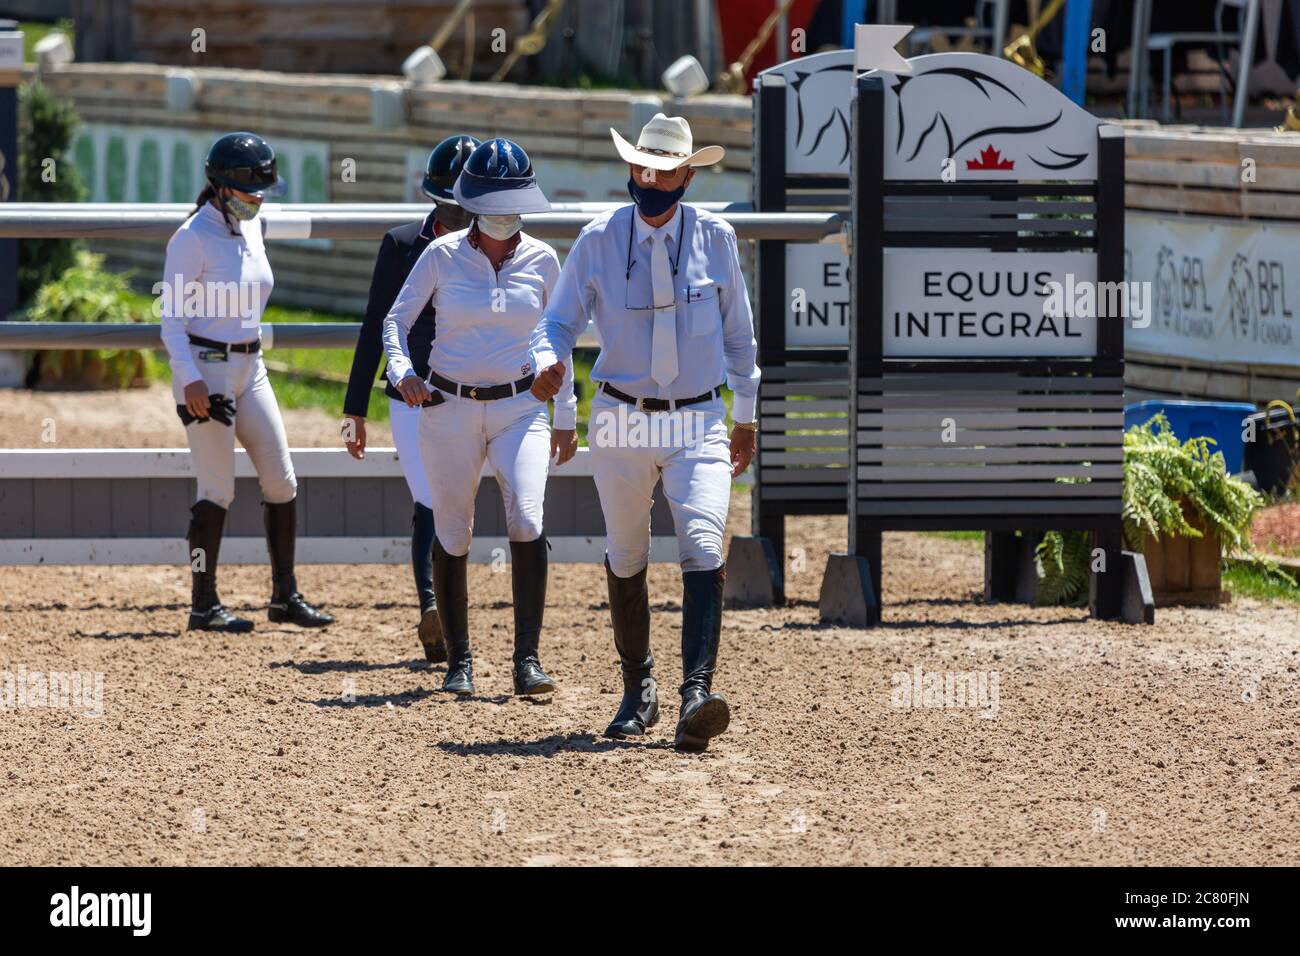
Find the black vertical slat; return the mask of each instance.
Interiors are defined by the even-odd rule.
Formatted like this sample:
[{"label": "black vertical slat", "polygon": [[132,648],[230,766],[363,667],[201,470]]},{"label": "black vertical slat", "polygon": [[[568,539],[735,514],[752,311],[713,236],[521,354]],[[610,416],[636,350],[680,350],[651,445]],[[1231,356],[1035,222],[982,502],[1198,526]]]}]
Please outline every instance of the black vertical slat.
[{"label": "black vertical slat", "polygon": [[[852,295],[849,359],[849,442],[850,452],[848,488],[849,552],[866,557],[870,564],[876,601],[881,604],[881,523],[877,520],[858,514],[858,456],[857,395],[881,392],[859,392],[858,383],[862,377],[880,377],[883,373],[883,335],[884,85],[881,77],[858,77],[852,108]],[[861,447],[881,447],[876,444]]]},{"label": "black vertical slat", "polygon": [[[1123,280],[1125,197],[1124,140],[1120,129],[1118,135],[1111,135],[1112,127],[1098,126],[1098,178],[1096,211],[1097,227],[1097,282],[1119,282]],[[1125,319],[1121,316],[1098,315],[1098,359],[1122,362],[1124,354],[1124,335]]]},{"label": "black vertical slat", "polygon": [[1089,612],[1095,619],[1109,620],[1120,617],[1123,599],[1123,580],[1125,571],[1122,558],[1123,536],[1122,526],[1118,521],[1102,523],[1094,532],[1093,546],[1104,551],[1104,571],[1092,573],[1090,577],[1089,598]]},{"label": "black vertical slat", "polygon": [[[782,212],[786,210],[786,86],[784,78],[776,75],[765,75],[760,78],[755,95],[754,144],[754,202],[756,210],[764,212]],[[757,272],[756,283],[758,362],[760,369],[766,370],[784,361],[779,357],[785,348],[786,288],[786,242],[782,240],[760,240],[757,244]],[[753,533],[771,540],[777,555],[785,555],[785,513],[779,502],[767,502],[763,496],[763,481],[753,483],[751,495],[751,528]],[[762,474],[764,450],[761,434],[758,439],[756,470]],[[782,593],[774,595],[777,605],[785,600]],[[760,382],[760,402],[763,389]]]}]

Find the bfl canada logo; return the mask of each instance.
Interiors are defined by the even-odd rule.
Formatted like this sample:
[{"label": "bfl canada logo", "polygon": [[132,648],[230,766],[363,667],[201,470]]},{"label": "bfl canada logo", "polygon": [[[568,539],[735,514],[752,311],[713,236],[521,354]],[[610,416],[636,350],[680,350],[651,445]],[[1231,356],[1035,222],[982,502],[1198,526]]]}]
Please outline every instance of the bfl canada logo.
[{"label": "bfl canada logo", "polygon": [[151,893],[82,893],[77,885],[73,885],[69,893],[56,893],[51,898],[50,924],[55,927],[130,927],[134,936],[148,936],[151,931]]}]

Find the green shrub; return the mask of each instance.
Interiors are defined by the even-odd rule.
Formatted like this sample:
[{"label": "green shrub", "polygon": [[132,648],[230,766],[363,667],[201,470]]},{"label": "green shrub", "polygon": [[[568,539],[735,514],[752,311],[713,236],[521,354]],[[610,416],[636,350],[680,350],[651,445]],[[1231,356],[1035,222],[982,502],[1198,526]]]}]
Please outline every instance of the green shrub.
[{"label": "green shrub", "polygon": [[[1183,508],[1190,508],[1209,530],[1219,533],[1225,553],[1252,553],[1249,534],[1254,512],[1265,503],[1262,494],[1227,473],[1222,452],[1211,451],[1212,439],[1198,437],[1180,443],[1164,415],[1157,415],[1145,424],[1128,429],[1124,436],[1123,487],[1123,515],[1125,544],[1130,550],[1141,551],[1145,536],[1203,536],[1188,520]],[[1078,604],[1087,597],[1092,545],[1087,531],[1047,532],[1036,550],[1043,574],[1039,584],[1039,604]]]},{"label": "green shrub", "polygon": [[[139,311],[129,288],[128,276],[104,271],[102,267],[103,256],[78,250],[73,263],[57,280],[47,283],[40,288],[27,312],[28,319],[35,322],[104,323],[126,323],[148,321],[151,317]],[[122,388],[147,384],[152,375],[155,360],[149,352],[133,349],[91,349],[39,352],[37,386],[54,388]]]},{"label": "green shrub", "polygon": [[[85,200],[85,191],[68,151],[79,120],[71,104],[57,97],[38,80],[23,84],[19,91],[19,140],[18,199],[24,202],[79,202]],[[80,243],[73,239],[25,239],[19,241],[19,303],[28,303],[42,286],[62,275],[73,263]]]}]

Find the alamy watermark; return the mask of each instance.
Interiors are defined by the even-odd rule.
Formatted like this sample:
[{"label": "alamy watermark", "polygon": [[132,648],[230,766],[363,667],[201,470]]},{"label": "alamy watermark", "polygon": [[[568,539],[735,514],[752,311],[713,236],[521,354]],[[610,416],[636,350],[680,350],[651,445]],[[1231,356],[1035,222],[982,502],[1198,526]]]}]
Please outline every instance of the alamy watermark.
[{"label": "alamy watermark", "polygon": [[699,454],[709,433],[711,415],[689,409],[651,412],[639,410],[629,404],[621,402],[615,407],[593,409],[588,431],[591,447],[614,448],[648,448],[685,449],[688,456]]},{"label": "alamy watermark", "polygon": [[197,318],[208,317],[239,317],[243,328],[256,328],[260,322],[263,300],[261,283],[257,281],[204,281],[185,281],[183,275],[176,274],[171,282],[158,280],[150,289],[155,298],[151,307],[154,318],[161,318],[165,311],[171,317]]},{"label": "alamy watermark", "polygon": [[977,709],[983,711],[981,716],[994,717],[999,710],[999,671],[925,671],[919,664],[910,671],[896,672],[891,677],[891,707],[898,709],[928,708],[945,709]]},{"label": "alamy watermark", "polygon": [[1042,283],[1044,316],[1051,318],[1118,318],[1129,319],[1133,328],[1145,328],[1150,325],[1153,313],[1153,283],[1145,281],[1132,281],[1098,282],[1090,280],[1077,280],[1072,273],[1066,273],[1064,281],[1050,280]]},{"label": "alamy watermark", "polygon": [[29,671],[25,665],[20,664],[15,672],[0,670],[0,711],[7,710],[45,708],[81,711],[83,716],[96,718],[103,715],[103,696],[104,674],[100,672]]}]

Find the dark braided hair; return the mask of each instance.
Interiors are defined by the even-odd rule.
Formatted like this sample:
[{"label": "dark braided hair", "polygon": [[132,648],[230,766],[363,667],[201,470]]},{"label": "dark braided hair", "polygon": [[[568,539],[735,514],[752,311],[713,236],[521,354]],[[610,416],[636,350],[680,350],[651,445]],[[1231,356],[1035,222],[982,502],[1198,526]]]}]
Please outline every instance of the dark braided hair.
[{"label": "dark braided hair", "polygon": [[197,197],[195,207],[190,216],[197,214],[208,203],[214,199],[218,199],[218,208],[227,227],[232,235],[237,236],[241,235],[236,223],[232,222],[224,207],[224,203],[221,202],[215,186],[209,181]]},{"label": "dark braided hair", "polygon": [[199,212],[205,204],[216,197],[216,192],[210,181],[203,189],[197,197],[195,201],[195,207],[190,214],[191,216]]}]

